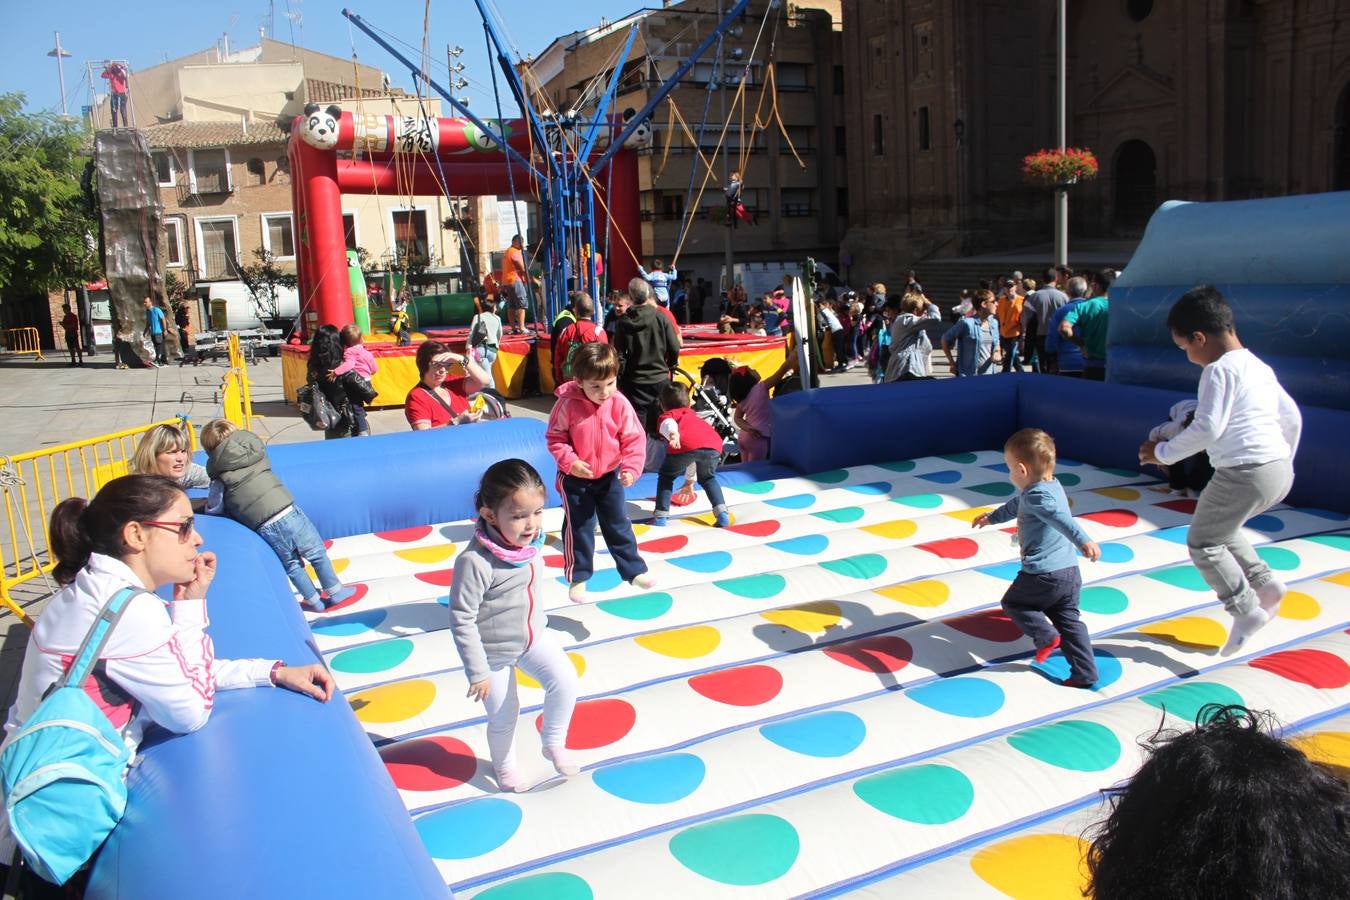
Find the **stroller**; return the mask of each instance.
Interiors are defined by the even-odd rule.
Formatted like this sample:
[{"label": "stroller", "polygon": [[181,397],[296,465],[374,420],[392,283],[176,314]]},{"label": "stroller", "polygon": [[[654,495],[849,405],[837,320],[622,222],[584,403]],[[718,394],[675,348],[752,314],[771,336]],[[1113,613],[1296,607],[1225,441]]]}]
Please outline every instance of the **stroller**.
[{"label": "stroller", "polygon": [[724,440],[723,462],[739,461],[739,448],[736,443],[737,429],[733,422],[728,399],[728,382],[733,366],[726,358],[717,357],[708,360],[701,366],[697,381],[689,372],[677,367],[673,371],[676,381],[681,379],[689,384],[693,408],[697,414],[711,425]]}]

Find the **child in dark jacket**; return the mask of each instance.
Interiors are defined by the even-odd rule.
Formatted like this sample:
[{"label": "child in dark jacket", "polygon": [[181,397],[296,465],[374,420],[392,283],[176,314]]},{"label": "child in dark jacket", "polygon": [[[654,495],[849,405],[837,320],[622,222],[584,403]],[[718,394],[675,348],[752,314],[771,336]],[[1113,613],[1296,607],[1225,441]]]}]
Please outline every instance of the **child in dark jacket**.
[{"label": "child in dark jacket", "polygon": [[[207,473],[212,480],[206,512],[226,515],[256,531],[278,555],[304,606],[311,611],[322,611],[339,606],[356,594],[355,588],[342,586],[316,528],[295,502],[293,496],[271,469],[262,441],[254,434],[240,430],[227,420],[216,419],[202,428],[201,445],[208,454]],[[327,599],[322,596],[305,571],[306,561],[313,566]]]}]

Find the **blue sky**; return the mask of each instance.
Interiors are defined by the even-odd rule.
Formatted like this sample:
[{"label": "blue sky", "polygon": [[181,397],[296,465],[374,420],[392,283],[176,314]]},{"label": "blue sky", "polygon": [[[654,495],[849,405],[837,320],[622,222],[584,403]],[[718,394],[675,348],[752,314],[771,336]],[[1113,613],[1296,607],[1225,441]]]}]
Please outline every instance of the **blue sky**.
[{"label": "blue sky", "polygon": [[[0,56],[8,60],[0,91],[22,91],[28,98],[28,110],[61,109],[56,61],[45,54],[54,47],[53,32],[60,31],[61,45],[73,55],[64,61],[67,98],[73,115],[90,99],[84,64],[88,60],[127,58],[133,70],[148,67],[179,55],[213,46],[227,33],[232,49],[255,45],[269,10],[268,0],[130,0],[124,3],[83,0],[27,0],[20,9],[9,8],[4,28],[0,30]],[[315,50],[349,58],[354,43],[359,60],[389,73],[395,85],[411,88],[411,80],[392,57],[349,24],[340,14],[344,5],[377,27],[420,49],[422,41],[424,4],[410,0],[275,0],[274,38],[292,41],[292,24],[286,12],[299,13],[300,22],[294,29],[294,42]],[[638,0],[495,0],[509,38],[522,53],[540,53],[556,36],[626,15],[645,4]],[[472,0],[432,0],[429,31],[434,75],[444,84],[446,44],[462,45],[471,108],[486,115],[492,107],[491,82],[481,21]]]}]

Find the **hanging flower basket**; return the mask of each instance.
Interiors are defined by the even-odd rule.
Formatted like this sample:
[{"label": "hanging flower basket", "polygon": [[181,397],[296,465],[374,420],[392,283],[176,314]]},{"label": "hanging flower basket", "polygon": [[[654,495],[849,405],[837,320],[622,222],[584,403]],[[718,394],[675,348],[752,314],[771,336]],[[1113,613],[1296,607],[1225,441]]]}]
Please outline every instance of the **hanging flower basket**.
[{"label": "hanging flower basket", "polygon": [[1067,148],[1063,150],[1042,150],[1024,157],[1022,170],[1025,180],[1032,184],[1050,187],[1063,187],[1095,178],[1099,169],[1098,162],[1093,152],[1085,148]]}]

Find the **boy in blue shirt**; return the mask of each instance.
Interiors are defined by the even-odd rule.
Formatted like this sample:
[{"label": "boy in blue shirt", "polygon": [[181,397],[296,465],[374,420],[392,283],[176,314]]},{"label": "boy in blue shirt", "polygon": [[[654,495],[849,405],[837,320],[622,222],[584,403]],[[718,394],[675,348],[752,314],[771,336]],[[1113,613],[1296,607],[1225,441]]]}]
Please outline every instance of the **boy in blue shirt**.
[{"label": "boy in blue shirt", "polygon": [[1003,597],[1001,606],[1007,615],[1036,645],[1035,662],[1044,663],[1055,649],[1061,647],[1071,670],[1064,686],[1090,688],[1099,680],[1089,636],[1078,612],[1081,583],[1075,548],[1090,560],[1100,560],[1101,550],[1073,519],[1065,492],[1054,476],[1056,449],[1052,438],[1040,429],[1029,428],[1017,432],[1005,443],[1004,452],[1010,480],[1019,492],[1000,508],[974,518],[972,528],[1015,520],[1023,567]]}]

